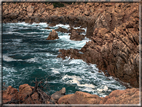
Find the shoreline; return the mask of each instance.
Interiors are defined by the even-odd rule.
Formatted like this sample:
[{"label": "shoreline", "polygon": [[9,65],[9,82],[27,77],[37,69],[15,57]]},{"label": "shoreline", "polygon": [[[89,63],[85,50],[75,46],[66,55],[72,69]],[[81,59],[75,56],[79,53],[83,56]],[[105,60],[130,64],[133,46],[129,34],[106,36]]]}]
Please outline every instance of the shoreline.
[{"label": "shoreline", "polygon": [[[77,91],[72,94],[65,94],[66,92],[66,88],[63,87],[61,90],[54,93],[51,96],[46,94],[45,92],[41,90],[39,86],[36,85],[36,84],[40,82],[36,82],[34,87],[27,84],[23,84],[19,86],[19,92],[17,89],[10,86],[8,86],[6,90],[2,91],[3,95],[3,104],[60,104],[58,105],[63,104],[139,104],[139,88],[134,88],[122,90],[115,90],[111,92],[108,96],[104,97],[99,97],[98,95],[86,93],[87,92]],[[42,97],[38,97],[39,94]],[[34,90],[36,89],[37,91]]]},{"label": "shoreline", "polygon": [[[138,3],[82,3],[78,4],[78,3],[67,5],[65,7],[55,8],[52,4],[36,3],[15,3],[17,4],[11,3],[12,4],[3,3],[3,23],[12,22],[23,21],[27,23],[31,23],[35,22],[37,23],[44,22],[55,25],[60,23],[63,24],[68,24],[72,27],[73,26],[77,27],[79,26],[83,27],[87,27],[87,29],[85,37],[87,37],[92,40],[86,43],[86,45],[80,50],[71,49],[67,50],[62,49],[58,51],[62,53],[57,56],[64,59],[66,56],[70,56],[75,59],[81,59],[88,63],[96,64],[100,70],[101,70],[105,73],[105,69],[109,75],[119,79],[123,82],[130,83],[131,86],[137,88],[139,87],[139,58],[139,36],[138,34],[139,30],[138,25],[139,21],[138,10]],[[80,54],[79,52],[80,51],[84,54]],[[72,30],[70,34],[73,34]],[[80,11],[83,9],[85,11]]]}]

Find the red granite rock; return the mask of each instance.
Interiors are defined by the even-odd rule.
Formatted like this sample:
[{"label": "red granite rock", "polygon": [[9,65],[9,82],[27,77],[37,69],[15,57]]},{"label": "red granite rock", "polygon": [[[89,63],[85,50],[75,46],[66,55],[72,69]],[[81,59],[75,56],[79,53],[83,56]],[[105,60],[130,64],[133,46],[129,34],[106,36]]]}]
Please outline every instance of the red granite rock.
[{"label": "red granite rock", "polygon": [[14,88],[11,86],[9,86],[6,90],[2,92],[2,102],[5,103],[6,103],[12,100],[18,100],[18,90]]}]

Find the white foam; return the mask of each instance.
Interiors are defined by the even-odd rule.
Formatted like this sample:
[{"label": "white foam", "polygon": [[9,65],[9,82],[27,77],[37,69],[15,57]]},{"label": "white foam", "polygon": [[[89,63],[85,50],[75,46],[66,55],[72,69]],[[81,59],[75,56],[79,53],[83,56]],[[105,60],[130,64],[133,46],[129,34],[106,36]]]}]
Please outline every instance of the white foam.
[{"label": "white foam", "polygon": [[83,40],[81,41],[77,42],[79,43],[74,43],[74,45],[78,47],[82,47],[86,44],[87,40]]},{"label": "white foam", "polygon": [[63,24],[58,24],[54,27],[58,27],[67,28],[71,27],[67,24],[65,25]]},{"label": "white foam", "polygon": [[[70,38],[69,34],[65,34],[61,36],[58,37],[61,39],[61,40],[69,42],[71,45],[67,47],[70,48],[81,48],[87,43],[85,42],[91,41],[87,38],[83,39],[85,40],[79,41],[70,40]],[[66,44],[65,43],[65,45],[66,45]]]},{"label": "white foam", "polygon": [[50,53],[47,53],[44,55],[49,56],[54,56]]},{"label": "white foam", "polygon": [[22,39],[12,39],[12,41],[20,43],[21,41],[22,43]]},{"label": "white foam", "polygon": [[78,81],[83,80],[78,76],[73,75],[75,76],[70,76],[66,75],[61,79],[65,81],[66,81],[67,84],[78,84],[76,85],[80,87],[91,88],[92,89],[96,87],[92,84],[80,84],[80,82]]},{"label": "white foam", "polygon": [[[86,87],[84,88],[78,88],[82,91],[93,92],[94,90],[95,89]],[[93,93],[93,94],[94,94],[95,93]]]},{"label": "white foam", "polygon": [[67,41],[71,41],[70,38],[70,36],[68,35],[62,35],[64,36],[59,36],[60,39]]},{"label": "white foam", "polygon": [[27,59],[26,61],[29,62],[37,62],[37,58],[34,57],[34,58]]},{"label": "white foam", "polygon": [[72,79],[65,82],[70,83],[72,83],[79,84],[79,80],[80,80],[82,79],[78,76],[73,75],[75,76],[70,76],[66,75],[61,79],[63,80],[70,79]]},{"label": "white foam", "polygon": [[14,59],[5,55],[3,55],[3,60],[8,62],[15,61],[23,61],[32,62],[36,62],[37,60],[37,58],[31,58],[26,60],[18,59]]},{"label": "white foam", "polygon": [[77,27],[72,27],[75,29],[80,29],[85,30],[86,33],[87,27],[85,28]]},{"label": "white foam", "polygon": [[69,64],[81,64],[83,61],[80,59],[74,59],[70,61]]},{"label": "white foam", "polygon": [[3,60],[8,62],[15,61],[16,61],[16,60],[12,58],[5,55],[3,55]]},{"label": "white foam", "polygon": [[31,24],[23,22],[19,22],[16,24],[26,26],[30,26]]},{"label": "white foam", "polygon": [[96,87],[92,84],[78,84],[78,86],[90,88],[94,88]]},{"label": "white foam", "polygon": [[96,90],[99,92],[101,92],[106,91],[104,92],[108,91],[108,87],[106,85],[102,86],[102,88]]},{"label": "white foam", "polygon": [[14,68],[10,68],[4,67],[3,68],[4,71],[8,71],[9,73],[13,72],[17,72]]},{"label": "white foam", "polygon": [[43,27],[47,27],[48,25],[48,24],[44,22],[39,22],[41,23],[34,23],[31,25],[39,25]]},{"label": "white foam", "polygon": [[59,73],[58,69],[53,68],[49,68],[53,70],[51,71],[55,74],[59,74]]},{"label": "white foam", "polygon": [[[28,26],[34,26],[38,25],[42,27],[47,27],[48,25],[48,24],[44,22],[36,23],[35,22],[31,24],[29,23],[22,22],[18,22],[17,24],[16,22],[17,25]],[[15,23],[9,23],[10,24],[15,25]]]}]

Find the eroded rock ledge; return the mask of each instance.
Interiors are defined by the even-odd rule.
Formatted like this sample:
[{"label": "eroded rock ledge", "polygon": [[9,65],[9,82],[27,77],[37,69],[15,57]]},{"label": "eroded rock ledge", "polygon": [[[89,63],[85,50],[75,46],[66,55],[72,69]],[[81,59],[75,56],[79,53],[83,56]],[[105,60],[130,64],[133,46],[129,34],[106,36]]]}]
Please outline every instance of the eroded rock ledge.
[{"label": "eroded rock ledge", "polygon": [[[139,104],[139,90],[138,88],[134,88],[123,90],[116,90],[111,92],[108,96],[104,97],[100,97],[97,95],[93,95],[85,92],[77,91],[73,94],[71,94],[65,95],[65,88],[61,89],[63,90],[58,91],[51,96],[51,98],[48,98],[46,93],[39,91],[42,92],[44,96],[45,100],[44,104]],[[41,97],[37,92],[34,92],[31,96],[30,95],[34,89],[34,87],[27,85],[29,84],[24,84],[19,86],[19,91],[16,89],[10,86],[4,91],[3,92],[3,104],[7,103],[8,104],[43,104]],[[59,95],[56,97],[60,97],[55,103],[55,101],[56,95]],[[26,99],[25,98],[26,96],[30,96]],[[63,95],[60,95],[61,94]]]}]

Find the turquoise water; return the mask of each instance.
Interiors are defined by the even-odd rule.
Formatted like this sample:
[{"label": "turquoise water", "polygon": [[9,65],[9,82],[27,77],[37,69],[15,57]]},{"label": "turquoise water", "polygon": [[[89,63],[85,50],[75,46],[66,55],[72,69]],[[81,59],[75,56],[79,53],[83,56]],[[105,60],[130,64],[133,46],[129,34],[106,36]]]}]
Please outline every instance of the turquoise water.
[{"label": "turquoise water", "polygon": [[[118,89],[122,90],[126,88],[121,85],[111,77],[105,77],[103,73],[98,72],[97,65],[93,64],[88,64],[82,60],[78,59],[73,59],[67,58],[64,60],[60,58],[56,58],[59,53],[59,49],[67,49],[72,48],[77,49],[81,49],[89,39],[87,38],[81,41],[73,41],[69,39],[69,33],[65,33],[57,32],[60,39],[56,40],[46,40],[49,34],[53,29],[58,29],[56,28],[61,27],[69,29],[69,25],[65,25],[59,24],[53,27],[49,27],[52,29],[45,29],[49,25],[46,23],[41,23],[37,24],[37,23],[30,24],[24,23],[11,23],[3,24],[2,47],[2,53],[3,61],[2,59],[3,67],[2,65],[3,71],[2,69],[3,75],[3,83],[4,81],[8,87],[10,85],[18,89],[19,85],[21,85],[26,83],[30,85],[34,86],[33,80],[36,78],[45,82],[47,87],[44,91],[51,95],[53,93],[59,90],[66,86],[66,94],[76,93],[74,91],[82,91],[87,92],[92,94],[96,94],[102,97],[106,96],[112,91]],[[87,28],[82,28],[85,30]]]}]

